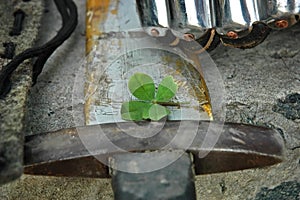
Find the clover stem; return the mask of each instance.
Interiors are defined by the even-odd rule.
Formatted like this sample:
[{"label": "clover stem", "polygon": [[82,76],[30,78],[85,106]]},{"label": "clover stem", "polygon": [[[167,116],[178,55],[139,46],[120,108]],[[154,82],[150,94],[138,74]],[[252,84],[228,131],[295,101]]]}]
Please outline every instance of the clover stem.
[{"label": "clover stem", "polygon": [[189,104],[189,102],[166,102],[152,101],[152,103],[157,104],[164,106],[174,106],[179,107],[183,104]]}]

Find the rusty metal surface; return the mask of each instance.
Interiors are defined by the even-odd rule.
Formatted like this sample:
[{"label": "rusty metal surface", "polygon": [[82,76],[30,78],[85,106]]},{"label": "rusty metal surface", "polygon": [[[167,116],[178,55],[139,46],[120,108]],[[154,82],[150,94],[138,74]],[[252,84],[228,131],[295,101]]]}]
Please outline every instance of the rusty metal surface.
[{"label": "rusty metal surface", "polygon": [[112,5],[112,4],[111,0],[100,0],[102,1],[96,0],[88,0],[86,4],[87,13],[86,22],[86,39],[87,37],[86,50],[87,54],[92,50],[93,46],[97,43],[98,39],[98,37],[102,35],[102,30],[99,30],[100,25],[106,20],[110,11],[112,12],[110,13],[117,13],[116,9],[114,10],[109,10]]},{"label": "rusty metal surface", "polygon": [[[203,174],[245,169],[256,167],[262,167],[278,163],[282,160],[283,154],[283,142],[277,132],[271,129],[240,124],[228,123],[224,124],[224,130],[213,150],[204,158],[199,158],[199,155],[208,150],[200,147],[207,130],[211,122],[200,122],[199,127],[194,139],[191,144],[186,150],[193,153],[195,168],[197,174]],[[66,176],[103,177],[108,177],[107,168],[105,165],[94,159],[93,155],[86,149],[76,129],[76,128],[50,133],[35,135],[26,137],[25,154],[25,173],[29,174],[44,175]],[[152,137],[144,139],[132,137],[124,133],[133,128],[131,123],[122,123],[122,130],[115,124],[109,124],[101,125],[101,129],[107,138],[115,145],[129,152],[139,152],[161,150],[182,149],[182,141],[189,138],[188,134],[190,130],[186,130],[181,133],[177,132],[180,122],[167,122],[159,133]],[[104,158],[105,159],[114,154],[122,153],[122,151],[111,151],[103,139],[103,135],[96,131],[100,126],[88,126],[81,129],[86,131],[86,136],[91,142],[94,156]],[[145,122],[140,124],[139,128],[135,128],[136,133],[143,132],[144,126],[149,124]],[[195,123],[199,123],[194,121],[186,121],[193,127]],[[180,142],[173,139],[180,136]],[[151,124],[152,128],[156,128],[157,124]],[[88,130],[93,128],[93,132]],[[167,145],[172,141],[172,145]]]}]

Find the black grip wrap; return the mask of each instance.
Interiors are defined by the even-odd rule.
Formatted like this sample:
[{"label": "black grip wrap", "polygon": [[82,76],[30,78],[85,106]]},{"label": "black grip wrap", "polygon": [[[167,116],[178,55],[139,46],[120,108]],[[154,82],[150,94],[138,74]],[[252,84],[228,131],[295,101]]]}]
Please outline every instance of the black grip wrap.
[{"label": "black grip wrap", "polygon": [[271,31],[271,27],[270,29],[265,23],[261,22],[254,22],[252,26],[252,30],[246,36],[235,39],[229,37],[223,36],[221,38],[222,43],[226,46],[230,46],[232,47],[244,49],[251,48],[256,46],[264,41]]}]

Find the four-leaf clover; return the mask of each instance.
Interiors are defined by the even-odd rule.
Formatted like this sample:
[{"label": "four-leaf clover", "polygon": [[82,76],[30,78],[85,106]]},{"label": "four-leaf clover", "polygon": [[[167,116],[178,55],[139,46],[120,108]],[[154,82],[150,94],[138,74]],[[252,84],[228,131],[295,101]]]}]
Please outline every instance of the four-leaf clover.
[{"label": "four-leaf clover", "polygon": [[170,114],[170,110],[162,105],[166,105],[175,95],[178,89],[178,85],[174,81],[172,76],[168,76],[163,79],[159,85],[157,91],[153,80],[149,75],[141,73],[135,73],[130,79],[128,83],[128,87],[133,96],[140,100],[135,100],[123,103],[121,109],[121,115],[123,120],[139,121],[145,119],[149,119],[157,121]]}]

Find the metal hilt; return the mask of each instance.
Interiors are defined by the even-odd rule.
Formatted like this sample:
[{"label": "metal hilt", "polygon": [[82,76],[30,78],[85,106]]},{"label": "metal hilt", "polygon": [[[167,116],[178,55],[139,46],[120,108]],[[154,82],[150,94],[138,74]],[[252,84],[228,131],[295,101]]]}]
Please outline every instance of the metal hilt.
[{"label": "metal hilt", "polygon": [[229,31],[240,31],[248,29],[257,21],[266,23],[271,28],[286,28],[291,26],[299,20],[300,8],[300,0],[270,0],[266,1],[256,0],[245,0],[241,1],[235,0],[137,0],[137,5],[141,20],[143,26],[157,26],[169,28],[182,32],[200,32],[210,28],[216,28],[219,34],[225,34]]}]

